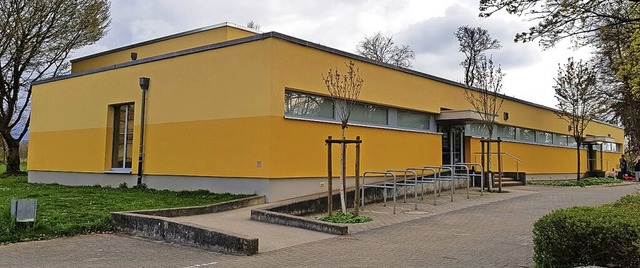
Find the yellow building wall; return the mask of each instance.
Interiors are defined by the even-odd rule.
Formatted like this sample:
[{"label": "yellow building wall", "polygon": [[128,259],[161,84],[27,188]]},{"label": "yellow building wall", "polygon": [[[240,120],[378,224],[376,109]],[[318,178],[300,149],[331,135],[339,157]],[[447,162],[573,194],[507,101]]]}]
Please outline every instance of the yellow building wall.
[{"label": "yellow building wall", "polygon": [[[328,174],[327,165],[328,149],[324,142],[330,135],[334,139],[341,139],[341,129],[340,124],[322,123],[292,119],[284,119],[274,116],[272,124],[273,132],[271,142],[272,160],[273,168],[271,174],[274,178],[297,177],[324,177]],[[383,171],[391,169],[404,169],[410,167],[422,167],[428,165],[439,165],[441,161],[441,135],[437,134],[422,133],[351,126],[346,129],[346,139],[355,139],[357,135],[362,139],[360,168],[361,174],[365,171]],[[347,175],[354,175],[355,144],[347,145]],[[339,175],[340,144],[334,144],[332,149],[333,175]]]},{"label": "yellow building wall", "polygon": [[[539,145],[506,141],[502,141],[500,150],[504,153],[507,153],[515,157],[503,156],[503,171],[510,172],[525,172],[528,174],[552,174],[575,173],[577,169],[577,156],[575,148],[552,146]],[[482,150],[480,139],[476,138],[471,138],[470,146],[471,154],[466,157],[467,161],[477,162],[481,162],[481,154],[479,154]],[[580,149],[581,169],[582,174],[587,171],[587,149]],[[497,162],[497,155],[492,155],[492,171],[498,171]],[[492,143],[492,153],[497,153],[497,143]],[[518,162],[515,158],[522,160]]]},{"label": "yellow building wall", "polygon": [[[434,113],[440,113],[441,108],[461,110],[474,108],[464,99],[464,89],[445,83],[391,70],[387,68],[365,62],[355,61],[365,82],[361,92],[359,100],[370,103]],[[274,87],[272,115],[283,114],[284,100],[284,88],[327,96],[328,92],[322,80],[322,74],[326,76],[328,70],[337,68],[343,73],[346,69],[345,64],[349,59],[336,55],[326,53],[281,40],[274,40],[274,60],[273,67]],[[502,149],[525,160],[519,166],[520,170],[532,173],[573,173],[576,169],[576,154],[575,149],[504,141]],[[507,125],[564,134],[568,134],[567,123],[550,110],[505,99],[497,123]],[[441,137],[422,142],[412,141],[405,144],[405,139],[399,137],[396,132],[386,131],[386,140],[395,145],[396,149],[410,147],[406,144],[419,144],[423,151],[414,155],[432,154],[428,164],[441,162]],[[617,142],[623,141],[623,130],[602,123],[592,122],[585,132],[590,135],[607,136],[615,138]],[[515,171],[516,166],[515,160],[506,159],[505,170]],[[466,150],[481,152],[478,139],[471,139],[475,141]],[[587,170],[585,149],[581,153],[581,170]],[[398,159],[390,167],[402,166],[402,161],[410,162],[410,159]],[[505,121],[502,112],[509,112],[509,119]],[[472,155],[466,161],[475,160]],[[304,68],[295,68],[295,66],[304,66]]]},{"label": "yellow building wall", "polygon": [[[185,174],[242,177],[262,177],[268,175],[268,165],[260,169],[247,169],[256,166],[257,159],[269,163],[268,145],[269,125],[262,119],[268,112],[271,103],[266,102],[270,94],[270,78],[269,74],[270,56],[267,47],[252,43],[138,65],[60,80],[34,86],[29,164],[29,170],[52,171],[101,172],[109,170],[111,158],[110,143],[109,105],[135,102],[133,156],[136,160],[138,154],[141,99],[142,92],[138,84],[138,78],[144,76],[151,78],[148,94],[145,141],[146,157],[144,167],[146,174],[180,175]],[[137,164],[132,167],[132,173],[137,173]]]},{"label": "yellow building wall", "polygon": [[212,44],[254,35],[255,33],[243,30],[238,28],[227,26],[223,26],[218,28],[202,31],[187,35],[174,38],[160,42],[156,42],[133,47],[107,54],[88,58],[72,62],[72,66],[71,73],[81,72],[131,61],[130,54],[136,51],[138,60],[169,53]]},{"label": "yellow building wall", "polygon": [[[138,155],[141,100],[138,78],[144,76],[151,78],[148,96],[145,135],[145,174],[271,178],[324,177],[327,171],[325,139],[329,136],[340,138],[340,125],[284,118],[284,93],[286,88],[327,95],[321,75],[336,66],[343,72],[346,58],[273,38],[234,46],[35,85],[33,91],[31,133],[28,166],[30,170],[47,171],[102,172],[109,169],[111,159],[110,142],[109,105],[135,102],[133,162]],[[400,72],[364,62],[356,62],[365,81],[360,100],[372,103],[439,114],[441,108],[458,109],[472,109],[464,99],[463,89],[452,85]],[[423,133],[365,127],[349,126],[346,137],[352,139],[359,135],[363,139],[361,171],[395,169],[441,164],[441,134]],[[525,159],[521,170],[533,173],[572,173],[575,168],[572,162],[562,164],[552,158],[575,159],[575,150],[533,145],[503,143],[504,150]],[[501,123],[548,131],[567,129],[551,111],[508,101],[504,103],[510,113],[510,120]],[[612,134],[618,141],[622,141],[621,130],[594,123],[589,130],[596,135]],[[334,175],[338,175],[339,147],[335,145],[333,155]],[[352,174],[354,149],[352,145],[348,152],[348,174]],[[133,164],[132,172],[137,173],[137,165]]]},{"label": "yellow building wall", "polygon": [[[390,69],[385,67],[355,60],[356,64],[364,81],[359,99],[364,102],[439,114],[442,108],[458,110],[473,110],[472,106],[465,100],[463,88],[449,84]],[[274,58],[273,71],[274,80],[272,102],[280,105],[274,105],[272,111],[273,115],[281,114],[284,106],[284,87],[300,91],[323,95],[329,95],[321,75],[326,75],[329,69],[337,69],[342,72],[346,71],[345,62],[351,60],[342,56],[331,54],[278,39],[273,39],[274,46],[273,51]],[[553,111],[511,100],[505,99],[500,113],[498,117],[497,123],[507,125],[564,134],[569,134],[566,121],[558,118]],[[623,129],[592,121],[588,126],[585,134],[603,136],[610,136],[620,143],[624,140]],[[509,119],[504,121],[503,112],[509,112]]]}]

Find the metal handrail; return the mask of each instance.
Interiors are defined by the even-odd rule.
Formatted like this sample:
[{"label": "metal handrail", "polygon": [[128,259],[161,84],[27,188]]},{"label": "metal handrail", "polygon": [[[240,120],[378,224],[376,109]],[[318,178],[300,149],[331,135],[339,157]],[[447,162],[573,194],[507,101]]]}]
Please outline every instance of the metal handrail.
[{"label": "metal handrail", "polygon": [[[601,160],[606,161],[607,166],[606,169],[603,169],[601,170],[608,171],[610,165],[609,164],[613,162],[614,163],[613,166],[615,166],[617,165],[617,161],[614,161],[610,159],[606,158],[601,159],[597,158],[588,158],[587,161],[587,165],[588,169],[590,169],[589,164],[590,166],[590,161],[592,161],[592,160],[597,162],[597,160]],[[597,163],[596,166],[598,166]]]},{"label": "metal handrail", "polygon": [[[506,155],[519,162],[523,162],[523,160],[512,154],[507,152],[501,152],[501,154]],[[474,155],[477,155],[482,154],[481,152],[475,152]],[[490,154],[498,154],[497,152],[493,152]],[[476,157],[478,156],[473,156]]]},{"label": "metal handrail", "polygon": [[[520,180],[519,179],[519,163],[523,162],[523,160],[514,155],[507,152],[501,152],[502,155],[504,155],[508,156],[516,161],[516,179]],[[482,154],[482,152],[475,152],[474,155],[474,161],[477,160],[477,155]],[[493,152],[490,154],[498,154],[497,152]]]}]

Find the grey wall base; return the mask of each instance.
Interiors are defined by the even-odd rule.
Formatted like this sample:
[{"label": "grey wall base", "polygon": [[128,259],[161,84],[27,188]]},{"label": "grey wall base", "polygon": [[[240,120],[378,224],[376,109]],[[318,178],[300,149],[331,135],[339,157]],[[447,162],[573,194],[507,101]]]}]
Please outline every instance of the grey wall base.
[{"label": "grey wall base", "polygon": [[206,213],[212,213],[217,212],[264,203],[266,197],[260,196],[241,199],[208,206],[168,209],[136,211],[128,212],[116,212],[111,214],[111,220],[116,230],[138,236],[156,240],[170,242],[204,249],[222,253],[240,255],[252,255],[258,253],[258,248],[259,242],[257,238],[253,238],[240,234],[219,230],[195,224],[180,222],[174,220],[168,217],[188,216]]},{"label": "grey wall base", "polygon": [[[561,174],[553,173],[555,174],[527,174],[526,176],[526,180],[529,181],[535,181],[554,180],[574,180],[576,179],[576,175],[575,173],[571,173]],[[581,174],[581,177],[584,177],[584,174]]]},{"label": "grey wall base", "polygon": [[[203,189],[218,193],[249,194],[265,195],[269,203],[313,194],[321,193],[326,191],[327,178],[243,178],[163,175],[144,175],[143,180],[147,187],[155,189],[180,190],[196,190]],[[84,185],[91,186],[96,185],[117,187],[125,181],[129,187],[136,185],[137,179],[136,174],[106,173],[83,173],[73,172],[39,171],[30,170],[28,174],[28,182],[33,183],[56,183],[64,185]],[[354,180],[347,179],[348,188],[354,185]],[[334,185],[339,185],[339,177],[333,180]]]}]

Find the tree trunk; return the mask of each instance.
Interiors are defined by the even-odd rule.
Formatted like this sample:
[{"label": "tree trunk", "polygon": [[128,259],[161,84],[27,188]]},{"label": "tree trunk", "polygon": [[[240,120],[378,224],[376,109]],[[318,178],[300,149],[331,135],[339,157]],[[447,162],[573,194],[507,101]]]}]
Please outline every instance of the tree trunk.
[{"label": "tree trunk", "polygon": [[6,169],[5,174],[9,175],[13,175],[22,173],[20,169],[20,161],[19,148],[20,142],[12,138],[8,140],[5,138],[7,146],[8,152],[6,160]]},{"label": "tree trunk", "polygon": [[577,143],[576,151],[577,153],[577,179],[579,182],[580,178],[580,166],[581,162],[580,155],[580,143]]}]

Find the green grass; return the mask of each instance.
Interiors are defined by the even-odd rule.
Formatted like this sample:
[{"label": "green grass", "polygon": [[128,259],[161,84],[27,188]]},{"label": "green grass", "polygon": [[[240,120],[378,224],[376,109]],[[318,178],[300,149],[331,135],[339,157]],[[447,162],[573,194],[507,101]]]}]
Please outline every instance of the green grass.
[{"label": "green grass", "polygon": [[569,187],[575,187],[579,186],[580,187],[600,185],[607,184],[615,184],[620,183],[623,181],[612,178],[584,178],[578,181],[577,180],[559,181],[535,181],[527,182],[528,185],[556,186]]},{"label": "green grass", "polygon": [[336,223],[350,224],[357,223],[362,223],[372,221],[372,217],[362,216],[357,216],[353,213],[352,212],[348,212],[345,214],[340,211],[330,216],[329,215],[318,218],[318,220],[327,222]]},{"label": "green grass", "polygon": [[[0,243],[54,238],[55,237],[89,233],[111,231],[112,227],[109,218],[110,212],[191,206],[212,204],[245,197],[245,195],[215,194],[203,190],[197,191],[183,191],[177,192],[164,190],[115,188],[105,188],[97,186],[65,186],[54,184],[28,184],[26,176],[0,178]],[[32,226],[17,229],[13,226],[10,216],[10,199],[36,198],[38,203],[36,223]]]},{"label": "green grass", "polygon": [[[3,174],[6,170],[6,164],[2,163],[1,165],[0,163],[0,174]],[[27,170],[27,168],[26,163],[22,163],[20,166],[20,170],[24,172],[28,171]]]}]

